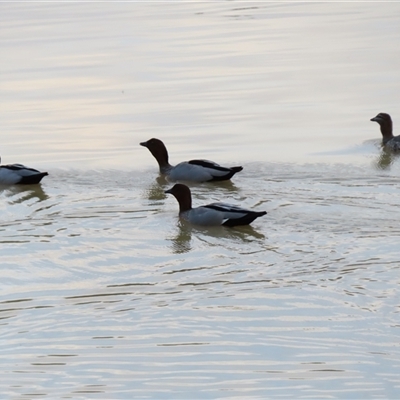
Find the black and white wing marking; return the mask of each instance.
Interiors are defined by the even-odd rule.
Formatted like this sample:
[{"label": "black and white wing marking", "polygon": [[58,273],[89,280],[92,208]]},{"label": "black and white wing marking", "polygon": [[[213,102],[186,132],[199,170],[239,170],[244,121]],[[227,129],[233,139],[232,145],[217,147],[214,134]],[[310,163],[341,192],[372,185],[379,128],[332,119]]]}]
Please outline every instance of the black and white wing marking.
[{"label": "black and white wing marking", "polygon": [[210,179],[207,181],[215,181],[228,180],[236,173],[241,171],[244,168],[240,166],[234,167],[224,167],[212,161],[208,160],[198,159],[200,160],[192,160],[188,161],[188,164],[198,166],[206,169],[210,174]]},{"label": "black and white wing marking", "polygon": [[217,171],[221,171],[226,172],[230,171],[230,168],[224,167],[214,162],[209,160],[204,160],[201,159],[197,160],[192,160],[188,161],[189,164],[201,166],[201,167],[213,169]]},{"label": "black and white wing marking", "polygon": [[241,207],[225,203],[213,203],[202,207],[205,207],[223,213],[223,221],[222,225],[233,227],[233,226],[250,224],[252,222],[257,218],[268,213],[264,211],[259,212],[246,209]]},{"label": "black and white wing marking", "polygon": [[202,206],[207,208],[214,209],[214,210],[226,213],[233,213],[233,215],[240,214],[241,214],[251,211],[238,206],[226,203],[213,203],[208,205]]}]

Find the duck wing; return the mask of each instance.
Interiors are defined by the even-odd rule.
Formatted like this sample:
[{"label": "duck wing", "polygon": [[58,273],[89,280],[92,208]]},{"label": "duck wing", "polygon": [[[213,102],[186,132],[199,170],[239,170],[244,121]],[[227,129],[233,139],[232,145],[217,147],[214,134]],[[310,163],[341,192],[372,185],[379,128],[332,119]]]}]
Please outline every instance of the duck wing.
[{"label": "duck wing", "polygon": [[238,206],[225,203],[213,203],[203,207],[222,213],[223,217],[222,225],[231,227],[239,225],[247,225],[254,221],[257,218],[266,214],[266,211],[252,211]]},{"label": "duck wing", "polygon": [[189,161],[182,162],[168,170],[167,175],[170,180],[175,181],[209,182],[214,181],[221,181],[230,179],[235,174],[243,169],[241,166],[228,168],[220,165],[212,161],[206,160],[191,160]]},{"label": "duck wing", "polygon": [[187,162],[192,165],[197,165],[206,168],[214,169],[217,171],[223,171],[225,172],[231,169],[229,168],[223,167],[217,163],[209,160],[198,159],[194,160],[191,160]]}]

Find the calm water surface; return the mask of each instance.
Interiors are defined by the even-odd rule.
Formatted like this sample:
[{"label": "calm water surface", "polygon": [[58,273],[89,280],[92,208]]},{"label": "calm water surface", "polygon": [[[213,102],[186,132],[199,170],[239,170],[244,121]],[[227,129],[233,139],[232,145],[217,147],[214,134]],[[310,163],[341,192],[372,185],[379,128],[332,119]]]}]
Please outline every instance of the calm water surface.
[{"label": "calm water surface", "polygon": [[[381,150],[378,125],[368,120],[383,110],[400,122],[400,54],[395,50],[400,38],[400,5],[396,3],[200,3],[1,3],[0,74],[2,137],[0,152],[4,163],[21,162],[50,172],[40,186],[0,187],[1,292],[0,297],[0,397],[10,399],[44,398],[103,399],[243,399],[280,398],[395,399],[400,397],[400,273],[400,159]],[[163,194],[170,184],[158,176],[155,159],[137,143],[154,136],[163,139],[169,148],[172,163],[199,156],[232,165],[243,164],[244,170],[229,183],[192,185],[194,205],[223,200],[269,212],[250,226],[232,229],[192,227],[178,221],[176,200]]]}]

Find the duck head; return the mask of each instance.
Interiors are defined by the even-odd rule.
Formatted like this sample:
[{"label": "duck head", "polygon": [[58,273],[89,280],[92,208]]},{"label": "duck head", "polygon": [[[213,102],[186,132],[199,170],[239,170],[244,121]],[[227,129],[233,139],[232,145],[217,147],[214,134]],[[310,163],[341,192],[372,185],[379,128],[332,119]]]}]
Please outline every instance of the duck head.
[{"label": "duck head", "polygon": [[168,153],[166,148],[164,144],[161,140],[154,138],[151,139],[145,142],[141,142],[140,145],[147,148],[158,162],[160,169],[160,171],[162,171],[166,168],[170,167],[168,160]]},{"label": "duck head", "polygon": [[380,113],[370,120],[376,122],[380,125],[380,129],[383,137],[383,141],[384,143],[388,141],[393,138],[393,125],[392,120],[389,114],[385,113]]},{"label": "duck head", "polygon": [[172,194],[177,200],[179,204],[180,209],[179,213],[184,212],[190,210],[192,207],[192,203],[191,192],[188,186],[187,186],[183,184],[175,184],[173,187],[165,191],[166,194]]}]

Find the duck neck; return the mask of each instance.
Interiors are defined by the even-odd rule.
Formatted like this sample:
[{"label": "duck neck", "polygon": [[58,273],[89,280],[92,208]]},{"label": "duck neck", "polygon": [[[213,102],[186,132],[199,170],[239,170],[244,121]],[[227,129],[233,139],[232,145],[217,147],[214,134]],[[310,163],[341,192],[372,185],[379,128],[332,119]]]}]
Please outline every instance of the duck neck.
[{"label": "duck neck", "polygon": [[169,163],[169,158],[168,153],[165,147],[163,148],[158,148],[155,150],[151,150],[151,152],[155,158],[159,166],[160,173],[164,174],[168,172],[172,167]]},{"label": "duck neck", "polygon": [[159,165],[159,170],[161,174],[166,174],[171,170],[172,166],[167,162],[168,163],[163,163],[157,160]]},{"label": "duck neck", "polygon": [[380,129],[383,137],[383,143],[385,143],[392,139],[394,137],[393,134],[393,130],[392,121],[385,121],[384,123],[380,125]]},{"label": "duck neck", "polygon": [[179,207],[179,213],[183,213],[192,209],[192,200],[190,195],[190,197],[186,197],[186,196],[178,199]]}]

